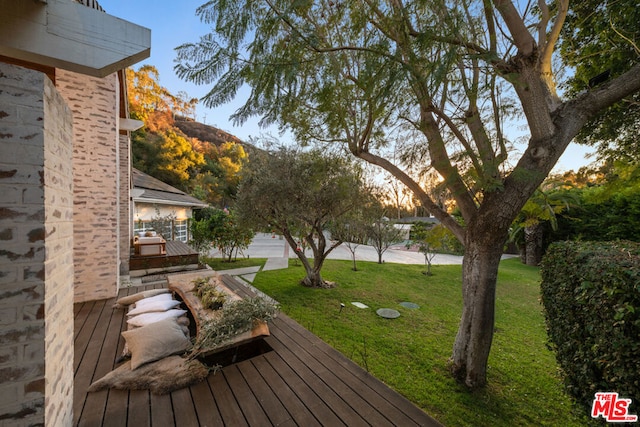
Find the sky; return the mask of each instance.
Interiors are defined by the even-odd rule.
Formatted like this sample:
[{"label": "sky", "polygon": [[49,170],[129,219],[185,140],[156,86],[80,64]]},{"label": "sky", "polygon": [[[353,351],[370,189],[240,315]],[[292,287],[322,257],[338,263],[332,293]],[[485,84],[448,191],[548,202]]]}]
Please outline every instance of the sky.
[{"label": "sky", "polygon": [[[175,94],[184,90],[190,97],[202,98],[209,89],[204,86],[198,86],[180,79],[174,73],[175,48],[184,43],[196,41],[211,30],[210,26],[201,23],[195,12],[200,5],[204,4],[206,0],[99,0],[100,4],[107,13],[114,16],[151,29],[151,56],[135,65],[136,69],[145,63],[157,67],[160,79],[159,83]],[[229,119],[230,115],[244,103],[249,93],[241,91],[236,99],[230,103],[212,110],[199,104],[196,113],[196,120],[223,130],[245,141],[265,135],[279,136],[277,128],[264,129],[258,126],[259,118],[252,118],[241,126],[234,126]],[[553,172],[557,173],[569,170],[576,170],[593,161],[584,155],[593,152],[592,148],[572,143],[560,159]]]}]

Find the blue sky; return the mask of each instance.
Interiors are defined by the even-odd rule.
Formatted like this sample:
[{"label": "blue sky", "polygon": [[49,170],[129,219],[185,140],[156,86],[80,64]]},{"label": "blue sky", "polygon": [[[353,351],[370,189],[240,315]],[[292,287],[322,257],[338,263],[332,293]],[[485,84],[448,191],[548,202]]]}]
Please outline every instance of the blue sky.
[{"label": "blue sky", "polygon": [[[188,83],[178,78],[173,71],[175,55],[175,47],[187,42],[197,41],[199,37],[210,31],[210,27],[200,22],[195,13],[196,8],[203,4],[206,0],[99,0],[100,4],[109,14],[151,29],[152,38],[151,57],[134,66],[136,68],[143,64],[155,65],[160,75],[160,84],[173,93],[184,91],[191,97],[201,97],[207,92],[207,88]],[[209,109],[199,105],[197,112],[197,120],[224,130],[246,141],[251,137],[258,137],[262,134],[278,135],[277,129],[259,129],[257,117],[248,121],[240,127],[235,127],[229,120],[229,116],[245,102],[241,92],[239,97],[227,105],[214,109]],[[557,165],[555,171],[574,170],[591,162],[583,156],[594,150],[575,144],[571,144]]]}]

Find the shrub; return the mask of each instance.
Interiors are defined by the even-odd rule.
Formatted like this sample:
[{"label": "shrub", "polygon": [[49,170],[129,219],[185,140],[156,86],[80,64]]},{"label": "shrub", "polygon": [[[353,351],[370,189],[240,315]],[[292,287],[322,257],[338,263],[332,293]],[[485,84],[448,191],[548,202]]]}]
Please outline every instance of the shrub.
[{"label": "shrub", "polygon": [[213,310],[221,309],[226,300],[226,293],[217,290],[216,285],[210,282],[211,277],[202,277],[191,281],[194,285],[194,293],[201,301],[203,308]]},{"label": "shrub", "polygon": [[202,255],[207,254],[212,247],[216,247],[227,261],[231,262],[234,254],[237,256],[238,251],[246,249],[251,242],[255,234],[253,230],[242,224],[238,221],[234,212],[225,209],[221,210],[213,208],[205,208],[196,213],[191,224],[192,239],[189,243]]},{"label": "shrub", "polygon": [[640,399],[640,371],[637,364],[640,359],[640,244],[629,242],[565,242],[552,244],[541,264],[542,283],[541,290],[550,347],[555,351],[557,361],[562,371],[567,391],[579,406],[590,412],[595,392],[616,391],[622,396],[633,400],[632,410],[637,412]]}]

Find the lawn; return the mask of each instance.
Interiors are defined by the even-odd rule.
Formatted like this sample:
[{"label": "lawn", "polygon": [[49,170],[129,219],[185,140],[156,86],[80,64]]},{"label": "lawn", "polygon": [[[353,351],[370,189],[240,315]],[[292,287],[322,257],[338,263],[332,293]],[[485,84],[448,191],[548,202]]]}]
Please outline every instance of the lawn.
[{"label": "lawn", "polygon": [[[545,346],[546,336],[539,298],[539,271],[514,259],[502,262],[498,282],[495,335],[488,370],[488,385],[484,391],[470,393],[456,383],[447,372],[447,361],[451,353],[461,311],[461,266],[433,266],[434,276],[422,275],[425,266],[358,262],[358,271],[351,271],[351,261],[327,260],[323,269],[323,278],[338,283],[335,289],[307,289],[297,284],[304,276],[304,268],[291,262],[288,269],[262,272],[257,275],[254,285],[281,303],[282,311],[413,402],[442,423],[449,426],[577,426],[584,425],[586,420],[576,415],[558,377],[554,356]],[[398,310],[402,315],[396,319],[385,319],[376,315],[375,310],[386,307]],[[411,310],[398,304],[404,301],[416,303],[421,308]],[[370,309],[359,309],[352,305],[355,300],[368,305]]]}]

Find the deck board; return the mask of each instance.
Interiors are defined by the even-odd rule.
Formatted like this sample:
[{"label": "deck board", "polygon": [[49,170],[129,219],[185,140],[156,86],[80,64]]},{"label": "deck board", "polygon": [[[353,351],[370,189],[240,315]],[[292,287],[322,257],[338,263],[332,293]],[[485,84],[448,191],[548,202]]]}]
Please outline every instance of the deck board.
[{"label": "deck board", "polygon": [[236,366],[247,384],[252,394],[261,406],[267,415],[272,425],[281,425],[287,422],[291,421],[291,416],[277,396],[270,388],[251,361],[246,361],[236,364]]},{"label": "deck board", "polygon": [[234,396],[227,382],[226,378],[218,372],[218,373],[209,376],[208,380],[210,387],[217,402],[221,417],[225,425],[242,427],[248,425],[239,405]]},{"label": "deck board", "polygon": [[150,392],[145,390],[133,390],[129,392],[127,424],[126,425],[131,426],[142,427],[151,426],[150,401]]},{"label": "deck board", "polygon": [[174,409],[174,418],[176,426],[194,426],[198,425],[198,418],[190,390],[190,388],[182,388],[171,393],[171,400]]},{"label": "deck board", "polygon": [[[127,421],[127,414],[129,395],[128,391],[112,389],[108,391],[108,397],[102,425],[106,427],[110,427],[125,426]],[[100,425],[97,422],[93,425]]]},{"label": "deck board", "polygon": [[[301,400],[300,396],[292,390],[291,386],[282,378],[283,372],[279,372],[267,361],[267,357],[262,358],[253,358],[252,364],[263,379],[270,389],[272,394],[278,398],[282,403],[286,404],[286,408],[292,422],[296,425],[303,425],[308,427],[321,426],[319,422]],[[336,416],[334,422],[340,423]],[[329,409],[327,412],[332,413]]]},{"label": "deck board", "polygon": [[[74,425],[93,426],[171,426],[175,425],[218,426],[266,426],[271,425],[312,427],[317,426],[420,425],[433,426],[440,425],[405,398],[389,388],[288,317],[281,314],[269,324],[271,335],[264,340],[272,350],[226,367],[209,375],[206,381],[162,396],[154,395],[147,391],[106,390],[94,393],[86,393],[87,387],[116,366],[115,360],[122,350],[123,342],[119,333],[126,328],[124,309],[112,309],[114,299],[74,304],[75,338]],[[225,284],[234,287],[245,297],[254,295],[249,288],[226,276]],[[152,287],[121,289],[120,296]]]},{"label": "deck board", "polygon": [[249,425],[270,425],[269,418],[261,406],[258,400],[249,387],[239,371],[237,365],[231,365],[222,371],[246,420]]},{"label": "deck board", "polygon": [[219,411],[218,406],[209,387],[209,381],[203,381],[192,386],[191,388],[194,405],[198,414],[199,422],[199,426],[219,426],[223,425],[223,421]]},{"label": "deck board", "polygon": [[[345,393],[343,388],[339,381],[333,381],[332,386],[338,386],[339,390],[330,386],[325,381],[329,373],[326,369],[318,367],[317,361],[313,360],[303,360],[292,350],[286,346],[292,344],[291,340],[285,338],[278,335],[278,338],[269,340],[270,345],[306,384],[313,384],[313,390],[317,395],[317,399],[321,400],[327,407],[331,409],[342,422],[349,426],[365,426],[370,425],[362,415],[358,413],[356,408],[360,406],[358,402],[348,401],[344,400]],[[362,399],[358,396],[349,396],[359,401]],[[296,346],[296,351],[301,349]],[[284,338],[284,342],[280,341]]]},{"label": "deck board", "polygon": [[311,361],[312,352],[319,352],[327,357],[320,357],[310,362],[319,372],[327,372],[324,378],[328,385],[335,390],[339,390],[345,394],[345,399],[351,403],[353,408],[369,422],[373,421],[376,426],[392,425],[391,420],[398,422],[402,425],[412,425],[414,421],[397,408],[359,377],[354,375],[354,371],[362,371],[359,367],[351,363],[350,370],[339,364],[332,357],[336,352],[331,348],[325,347],[322,341],[309,339],[307,334],[301,335],[300,331],[290,326],[290,322],[281,322],[277,318],[275,321],[285,334],[277,336],[282,341],[286,335],[289,340],[287,347],[297,355],[306,354]]}]

